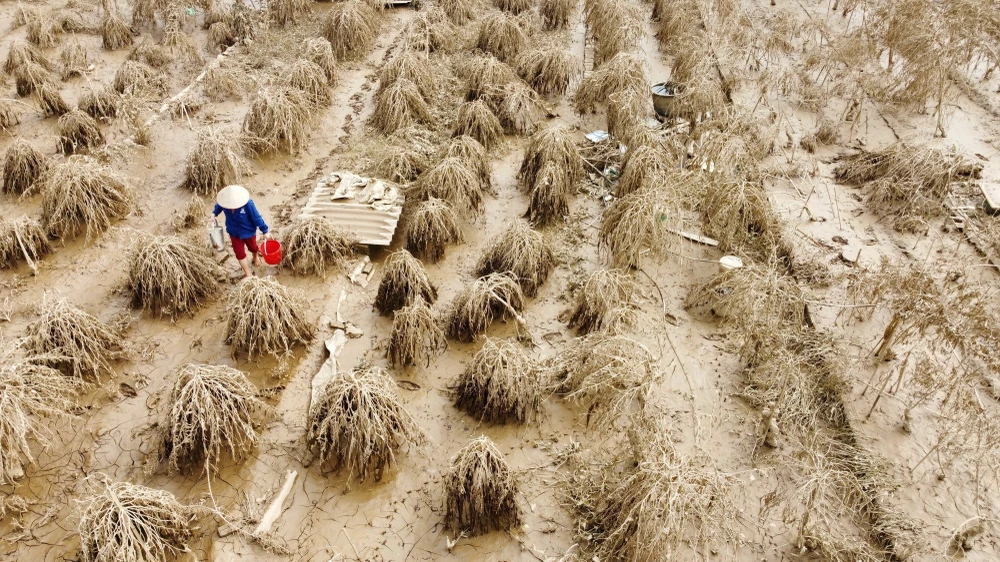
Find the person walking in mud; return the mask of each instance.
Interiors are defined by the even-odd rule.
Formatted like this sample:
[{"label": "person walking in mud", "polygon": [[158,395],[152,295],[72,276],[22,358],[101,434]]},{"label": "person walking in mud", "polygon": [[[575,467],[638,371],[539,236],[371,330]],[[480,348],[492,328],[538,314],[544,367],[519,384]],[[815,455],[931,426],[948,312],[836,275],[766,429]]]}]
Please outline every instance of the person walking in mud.
[{"label": "person walking in mud", "polygon": [[271,238],[268,227],[245,188],[239,185],[231,185],[220,190],[217,196],[217,201],[212,213],[213,219],[220,214],[225,214],[225,229],[230,238],[233,251],[247,279],[255,274],[245,251],[249,250],[253,256],[253,265],[257,266],[261,264],[259,251],[256,240],[257,229],[267,240]]}]

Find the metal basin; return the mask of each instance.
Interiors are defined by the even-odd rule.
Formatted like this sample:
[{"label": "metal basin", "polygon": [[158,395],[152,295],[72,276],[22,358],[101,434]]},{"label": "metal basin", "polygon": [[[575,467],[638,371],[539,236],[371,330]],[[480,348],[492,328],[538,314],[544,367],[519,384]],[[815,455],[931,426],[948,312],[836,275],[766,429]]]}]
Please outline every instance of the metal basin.
[{"label": "metal basin", "polygon": [[655,113],[660,117],[665,119],[677,117],[675,109],[676,101],[677,97],[684,93],[684,88],[683,84],[669,81],[653,84],[651,91]]}]

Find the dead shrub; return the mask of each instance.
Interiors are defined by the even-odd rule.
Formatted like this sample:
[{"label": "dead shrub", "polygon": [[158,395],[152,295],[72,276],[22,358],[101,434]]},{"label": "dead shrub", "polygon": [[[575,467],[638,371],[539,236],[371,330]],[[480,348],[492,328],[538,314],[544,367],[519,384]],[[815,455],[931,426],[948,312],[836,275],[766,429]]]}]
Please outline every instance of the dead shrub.
[{"label": "dead shrub", "polygon": [[279,86],[270,86],[260,90],[253,99],[243,121],[242,131],[247,140],[247,147],[256,154],[275,152],[297,153],[306,144],[313,115],[313,108],[306,94],[298,89]]},{"label": "dead shrub", "polygon": [[395,311],[392,330],[387,348],[387,355],[391,364],[405,367],[424,363],[428,367],[432,359],[447,350],[446,336],[423,299],[419,296],[414,302]]},{"label": "dead shrub", "polygon": [[582,114],[594,111],[598,103],[606,102],[615,93],[626,91],[634,91],[649,96],[649,85],[645,75],[645,62],[641,56],[633,53],[619,53],[584,78],[573,96],[573,103],[577,113]]},{"label": "dead shrub", "polygon": [[283,79],[285,85],[303,91],[311,103],[317,107],[325,107],[331,105],[332,99],[324,70],[317,64],[304,59],[298,59],[286,70]]},{"label": "dead shrub", "polygon": [[273,22],[283,27],[296,23],[304,16],[310,13],[312,3],[307,0],[270,0],[267,4],[268,15]]},{"label": "dead shrub", "polygon": [[105,138],[96,120],[85,112],[79,109],[75,109],[59,117],[58,123],[59,138],[58,143],[59,151],[66,155],[89,152],[104,145]]},{"label": "dead shrub", "polygon": [[41,17],[28,19],[26,23],[26,40],[29,42],[42,49],[47,49],[55,46],[58,42],[57,34],[56,32],[58,28],[50,21]]},{"label": "dead shrub", "polygon": [[20,119],[21,111],[27,107],[26,105],[13,99],[7,98],[0,98],[0,128],[7,129],[20,123]]},{"label": "dead shrub", "polygon": [[418,51],[426,53],[447,52],[454,50],[458,41],[459,32],[442,9],[437,6],[433,6],[423,13],[418,13],[407,27],[406,44],[407,50]]},{"label": "dead shrub", "polygon": [[125,60],[116,72],[111,86],[120,94],[136,95],[141,96],[147,93],[158,96],[163,95],[166,91],[167,86],[165,76],[153,67],[145,63],[134,60]]},{"label": "dead shrub", "polygon": [[673,162],[677,159],[660,144],[633,145],[629,145],[622,163],[622,170],[615,194],[620,198],[641,190],[653,187],[652,182],[671,172],[676,166]]},{"label": "dead shrub", "polygon": [[3,167],[3,182],[2,187],[3,193],[11,195],[20,195],[30,192],[32,188],[42,177],[48,168],[48,162],[45,156],[30,143],[22,137],[15,137],[5,153]]},{"label": "dead shrub", "polygon": [[103,376],[114,376],[113,363],[128,357],[127,344],[120,330],[107,325],[94,316],[71,304],[65,299],[54,299],[46,297],[39,308],[39,316],[26,327],[24,349],[29,353],[50,358],[46,364],[83,382],[96,382]]},{"label": "dead shrub", "polygon": [[330,41],[322,37],[318,37],[305,40],[303,58],[316,64],[323,72],[326,78],[327,83],[331,88],[337,84],[336,67],[337,61]]},{"label": "dead shrub", "polygon": [[647,120],[653,112],[652,100],[648,92],[644,93],[633,90],[625,90],[612,94],[607,101],[607,130],[611,136],[625,146],[639,146],[647,144],[653,144],[659,140],[658,136],[650,131]]},{"label": "dead shrub", "polygon": [[498,99],[493,99],[494,109],[505,131],[513,135],[526,136],[532,134],[536,129],[537,116],[541,113],[541,107],[533,90],[521,81],[515,81],[504,86]]},{"label": "dead shrub", "polygon": [[380,26],[379,15],[367,0],[348,0],[334,5],[330,11],[324,25],[324,35],[331,44],[333,53],[337,60],[346,60],[359,58],[371,48],[377,38]]},{"label": "dead shrub", "polygon": [[117,13],[111,12],[107,12],[102,19],[100,26],[102,38],[102,45],[104,49],[112,51],[133,45],[134,39],[131,30],[124,20]]},{"label": "dead shrub", "polygon": [[33,446],[43,448],[49,445],[55,432],[51,426],[54,422],[67,418],[76,405],[75,394],[79,383],[47,365],[54,357],[42,355],[23,355],[17,345],[7,344],[0,354],[0,404],[3,408],[3,414],[0,418],[0,484],[13,485],[24,476],[24,466],[34,463]]},{"label": "dead shrub", "polygon": [[147,562],[174,559],[187,549],[186,542],[192,538],[191,520],[194,516],[193,510],[180,504],[172,493],[126,482],[105,482],[104,490],[86,499],[79,524],[80,554],[83,562]]},{"label": "dead shrub", "polygon": [[225,312],[226,322],[225,338],[233,353],[245,353],[251,357],[268,354],[276,356],[280,353],[288,354],[295,345],[308,343],[313,337],[314,328],[305,318],[305,303],[299,296],[292,293],[272,277],[264,278],[254,276],[241,281],[230,294]]},{"label": "dead shrub", "polygon": [[639,190],[613,202],[602,215],[599,236],[599,247],[612,267],[638,267],[641,258],[647,250],[655,257],[668,252],[677,242],[670,230],[678,230],[682,222],[682,213],[677,203],[678,198],[674,192],[676,185],[661,185],[670,179],[664,176],[661,182],[652,182],[655,186]]},{"label": "dead shrub", "polygon": [[568,27],[570,17],[577,3],[577,0],[540,0],[539,5],[539,10],[543,20],[543,24],[545,29],[550,31],[560,29],[564,29]]},{"label": "dead shrub", "polygon": [[468,87],[467,100],[470,101],[485,98],[496,106],[496,100],[502,93],[506,85],[518,81],[518,76],[510,66],[493,56],[485,55],[483,56],[475,56],[468,64]]},{"label": "dead shrub", "polygon": [[901,142],[879,151],[862,151],[842,159],[835,171],[835,179],[848,185],[859,186],[864,190],[867,204],[874,212],[895,214],[893,227],[904,232],[919,232],[927,229],[927,220],[942,216],[945,212],[944,201],[954,182],[964,179],[980,177],[981,166],[971,164],[956,153],[923,146],[911,146]]},{"label": "dead shrub", "polygon": [[494,0],[494,3],[498,9],[512,14],[517,15],[530,10],[532,8],[532,4],[531,0]]},{"label": "dead shrub", "polygon": [[594,66],[599,67],[619,54],[637,51],[641,40],[645,33],[645,23],[646,17],[642,12],[640,4],[633,2],[622,2],[615,0],[588,0],[585,4],[584,16],[588,27],[594,30]]},{"label": "dead shrub", "polygon": [[46,80],[34,86],[33,93],[33,97],[44,115],[49,116],[60,116],[65,114],[70,111],[70,108],[63,99],[57,87],[50,80]]},{"label": "dead shrub", "polygon": [[111,86],[106,86],[99,89],[89,86],[81,96],[78,102],[78,109],[82,110],[95,119],[110,120],[117,116],[122,102],[121,97]]},{"label": "dead shrub", "polygon": [[128,181],[111,169],[88,157],[75,155],[51,167],[41,180],[40,187],[42,198],[41,212],[44,226],[49,234],[58,238],[67,239],[83,230],[86,234],[88,241],[95,235],[108,229],[114,221],[128,215],[134,207],[132,188]]},{"label": "dead shrub", "polygon": [[128,252],[128,275],[126,283],[132,306],[146,310],[158,315],[174,316],[180,313],[192,312],[207,300],[214,297],[220,293],[219,279],[225,275],[208,251],[174,236],[156,236],[145,234],[139,234],[134,237]]},{"label": "dead shrub", "polygon": [[426,440],[426,435],[400,401],[395,382],[382,368],[363,364],[340,376],[334,377],[326,386],[310,414],[310,428],[308,439],[310,446],[323,465],[332,465],[333,470],[346,468],[350,479],[357,477],[362,481],[370,479],[378,482],[395,461],[396,451],[403,446],[423,444]]},{"label": "dead shrub", "polygon": [[355,237],[346,231],[337,227],[328,219],[321,217],[298,218],[292,223],[283,236],[284,250],[284,259],[294,273],[303,275],[316,274],[325,277],[328,270],[339,268],[355,255],[359,245]]},{"label": "dead shrub", "polygon": [[536,416],[541,406],[541,385],[534,362],[518,343],[508,340],[502,341],[486,338],[485,342],[456,382],[455,406],[480,420],[492,423],[505,423],[510,420],[524,424]]},{"label": "dead shrub", "polygon": [[497,447],[489,438],[482,436],[473,440],[452,457],[449,470],[444,478],[446,501],[445,524],[452,533],[458,534],[463,532],[470,536],[480,535],[493,531],[505,531],[519,527],[522,521],[516,501],[519,487],[513,472]]},{"label": "dead shrub", "polygon": [[[28,61],[21,64],[15,68],[12,74],[15,80],[15,84],[16,92],[19,97],[25,97],[34,93],[37,97],[38,91],[42,85],[48,84],[53,91],[58,95],[58,90],[52,83],[50,71],[40,64],[32,61]],[[51,112],[45,112],[46,115],[51,115]]]},{"label": "dead shrub", "polygon": [[368,122],[381,133],[388,135],[402,128],[415,123],[429,123],[432,119],[429,107],[415,84],[405,78],[401,78],[381,89],[376,97],[374,111]]},{"label": "dead shrub", "polygon": [[16,219],[0,219],[0,269],[8,269],[16,267],[22,260],[32,264],[48,253],[51,249],[47,234],[37,219],[24,216]]},{"label": "dead shrub", "polygon": [[525,298],[518,281],[509,273],[494,273],[478,279],[464,289],[454,300],[449,314],[446,333],[450,338],[469,343],[484,332],[495,320],[513,318],[523,325],[523,320],[519,313],[524,308]]},{"label": "dead shrub", "polygon": [[401,147],[396,149],[387,151],[382,157],[373,164],[371,170],[373,175],[397,183],[408,183],[413,181],[430,166],[427,156],[421,149],[406,149]]},{"label": "dead shrub", "polygon": [[690,292],[686,300],[685,309],[707,309],[727,323],[735,325],[744,336],[759,333],[778,333],[785,330],[800,328],[807,323],[805,296],[792,278],[771,267],[744,264],[743,267],[722,272]]},{"label": "dead shrub", "polygon": [[449,244],[455,244],[464,242],[464,235],[459,220],[458,215],[450,204],[442,200],[432,197],[417,206],[407,223],[407,249],[412,253],[434,264],[445,256],[445,247]]},{"label": "dead shrub", "polygon": [[538,176],[546,162],[552,162],[565,172],[569,181],[573,184],[583,180],[585,176],[584,163],[568,129],[561,127],[554,127],[540,130],[530,138],[518,173],[518,177],[522,189],[527,192],[535,186],[538,180]]},{"label": "dead shrub", "polygon": [[200,195],[213,196],[224,187],[240,182],[249,169],[243,154],[243,149],[236,134],[231,131],[224,131],[220,128],[210,127],[199,131],[195,146],[189,154],[185,164],[185,178],[182,186]]},{"label": "dead shrub", "polygon": [[483,20],[481,24],[476,46],[487,53],[491,54],[501,61],[506,62],[512,61],[526,45],[527,38],[517,17],[501,12],[495,12],[487,15]]},{"label": "dead shrub", "polygon": [[643,410],[653,381],[658,377],[654,367],[657,363],[648,348],[628,336],[595,332],[577,340],[574,344],[551,359],[547,367],[555,391],[568,400],[581,404],[586,411],[589,423],[592,415],[597,414],[597,427],[604,427],[618,418]]},{"label": "dead shrub", "polygon": [[631,304],[635,288],[634,280],[625,273],[617,270],[599,269],[590,275],[584,282],[575,296],[575,304],[568,322],[568,326],[575,329],[580,336],[596,331],[611,333],[618,333],[622,328],[631,324],[634,316],[634,311]]},{"label": "dead shrub", "polygon": [[164,47],[160,46],[148,37],[137,44],[129,53],[128,60],[144,64],[150,67],[159,69],[168,65],[172,60],[172,58]]},{"label": "dead shrub", "polygon": [[518,56],[515,66],[520,77],[538,93],[543,96],[561,96],[565,94],[571,81],[578,73],[578,61],[561,45],[557,43],[546,43],[524,52]]},{"label": "dead shrub", "polygon": [[387,315],[405,306],[411,305],[419,298],[433,305],[437,297],[437,289],[430,281],[420,261],[406,250],[402,249],[391,254],[385,261],[383,277],[380,282],[374,303],[374,307],[383,315]]},{"label": "dead shrub", "polygon": [[18,68],[28,63],[34,63],[39,65],[44,69],[50,71],[54,69],[54,65],[45,57],[37,47],[23,41],[15,41],[10,45],[3,69],[5,73],[13,75]]},{"label": "dead shrub", "polygon": [[510,228],[490,242],[477,264],[476,273],[479,277],[494,273],[509,273],[517,279],[525,296],[534,297],[539,286],[544,283],[555,266],[555,259],[550,247],[541,234],[534,230],[525,221],[516,221]]},{"label": "dead shrub", "polygon": [[436,198],[446,201],[455,208],[470,212],[474,216],[480,215],[483,211],[483,192],[480,181],[463,160],[457,157],[449,157],[444,159],[420,176],[414,184],[414,190],[421,199]]},{"label": "dead shrub", "polygon": [[216,472],[225,454],[237,461],[244,459],[259,443],[259,425],[270,409],[258,396],[258,390],[243,372],[231,367],[219,365],[187,364],[176,371],[176,378],[167,401],[162,433],[161,458],[166,459],[172,471],[200,468],[207,473]]},{"label": "dead shrub", "polygon": [[466,102],[459,106],[458,114],[454,136],[468,136],[474,139],[487,149],[494,147],[499,143],[503,136],[503,130],[499,120],[482,99],[470,102]]}]

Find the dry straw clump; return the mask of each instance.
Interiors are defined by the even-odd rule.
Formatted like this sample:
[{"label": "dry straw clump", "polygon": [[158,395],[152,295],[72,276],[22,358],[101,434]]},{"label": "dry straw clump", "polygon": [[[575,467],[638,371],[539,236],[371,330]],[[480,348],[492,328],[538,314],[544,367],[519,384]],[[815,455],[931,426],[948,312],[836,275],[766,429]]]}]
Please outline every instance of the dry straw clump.
[{"label": "dry straw clump", "polygon": [[444,482],[446,498],[445,525],[455,534],[463,532],[470,536],[480,535],[493,531],[506,531],[521,526],[520,512],[516,502],[519,487],[512,471],[498,448],[488,437],[481,436],[463,447],[450,461],[450,467]]},{"label": "dry straw clump", "polygon": [[481,24],[476,46],[487,53],[491,54],[501,61],[510,63],[520,53],[527,43],[527,36],[521,27],[521,23],[517,17],[501,12],[495,12],[487,15],[483,20]]},{"label": "dry straw clump", "polygon": [[615,0],[588,0],[585,5],[584,15],[587,26],[594,30],[594,64],[597,68],[619,54],[636,51],[645,32],[645,16],[639,3],[627,1],[623,2]]},{"label": "dry straw clump", "polygon": [[89,56],[87,51],[79,41],[74,40],[63,47],[60,52],[61,74],[61,78],[66,81],[76,76],[82,76],[89,66]]},{"label": "dry straw clump", "polygon": [[645,74],[645,62],[640,55],[629,53],[619,53],[602,65],[583,80],[575,92],[573,101],[576,111],[581,114],[594,111],[598,103],[606,102],[615,93],[632,90],[648,97],[649,87]]},{"label": "dry straw clump", "polygon": [[526,136],[532,134],[536,129],[536,123],[540,108],[536,93],[524,83],[518,80],[505,85],[500,92],[499,97],[488,98],[494,103],[495,111],[505,131],[511,134]]},{"label": "dry straw clump", "polygon": [[269,410],[268,406],[257,397],[258,388],[240,371],[229,366],[188,364],[177,370],[176,379],[167,401],[163,432],[162,455],[168,462],[171,470],[202,468],[207,472],[215,471],[226,453],[234,460],[244,459],[259,443],[258,426]]},{"label": "dry straw clump", "polygon": [[383,276],[380,282],[374,303],[374,307],[383,315],[387,315],[405,306],[412,305],[419,297],[430,304],[434,303],[437,297],[437,289],[430,281],[420,261],[404,248],[393,253],[386,259]]},{"label": "dry straw clump", "polygon": [[623,326],[631,323],[633,312],[631,303],[635,288],[634,280],[626,273],[618,270],[600,269],[590,275],[583,283],[576,295],[576,302],[568,323],[569,327],[576,329],[578,334],[583,335],[596,331],[611,333],[617,333]]},{"label": "dry straw clump", "polygon": [[560,96],[565,94],[571,81],[578,73],[578,63],[571,53],[556,43],[546,43],[525,52],[518,56],[515,66],[520,77],[538,93],[543,96]]},{"label": "dry straw clump", "polygon": [[332,98],[327,80],[325,71],[317,64],[311,61],[303,59],[298,59],[287,69],[283,77],[283,81],[287,86],[303,91],[315,107],[325,107],[330,105]]},{"label": "dry straw clump", "polygon": [[411,366],[422,362],[428,366],[433,358],[444,352],[447,348],[446,336],[423,299],[418,297],[413,304],[405,306],[395,311],[392,330],[387,349],[387,355],[392,365]]},{"label": "dry straw clump", "polygon": [[484,206],[482,185],[480,180],[463,159],[456,157],[449,157],[443,159],[437,164],[419,177],[412,187],[421,199],[437,198],[446,201],[457,209],[470,212],[474,217],[482,214]]},{"label": "dry straw clump", "polygon": [[530,10],[532,8],[532,4],[531,0],[494,0],[494,4],[501,10],[512,14],[517,15]]},{"label": "dry straw clump", "polygon": [[631,413],[636,408],[643,410],[652,383],[657,376],[654,368],[657,362],[648,348],[628,336],[595,332],[580,339],[571,347],[554,357],[548,366],[555,390],[567,399],[579,403],[587,409],[588,422],[592,413],[599,413],[599,425],[604,426],[603,422]]},{"label": "dry straw clump", "polygon": [[36,92],[42,85],[51,83],[51,71],[40,63],[28,60],[14,68],[12,74],[15,80],[15,85],[17,96],[24,97]]},{"label": "dry straw clump", "polygon": [[475,19],[478,12],[481,9],[477,0],[441,0],[440,5],[444,12],[453,23],[457,25],[463,25]]},{"label": "dry straw clump", "polygon": [[492,179],[492,169],[486,148],[478,141],[471,137],[463,135],[455,137],[450,141],[441,154],[442,158],[456,157],[463,161],[480,179],[483,189],[488,192],[493,192]]},{"label": "dry straw clump", "polygon": [[[718,469],[709,455],[701,453],[691,456],[683,455],[669,439],[670,429],[662,422],[645,422],[629,430],[629,447],[614,459],[602,462],[596,469],[591,463],[580,468],[567,480],[569,496],[584,521],[586,531],[595,558],[628,562],[643,562],[695,558],[706,552],[716,552],[739,543],[739,513],[731,499],[736,479]],[[630,457],[632,462],[622,463],[621,459]]]},{"label": "dry straw clump", "polygon": [[417,122],[428,123],[433,120],[430,109],[416,84],[405,78],[400,78],[391,84],[380,89],[376,97],[374,111],[368,123],[384,134],[391,134],[402,128]]},{"label": "dry straw clump", "polygon": [[327,39],[320,37],[308,39],[304,42],[304,48],[303,57],[319,66],[326,78],[327,84],[332,87],[337,84],[336,67],[337,61],[333,51],[331,43]]},{"label": "dry straw clump", "polygon": [[5,153],[3,167],[3,180],[2,189],[4,194],[19,195],[29,192],[34,185],[44,174],[48,168],[47,158],[39,152],[33,145],[22,137],[16,137]]},{"label": "dry straw clump", "polygon": [[75,109],[59,117],[58,123],[59,136],[58,143],[60,152],[67,155],[88,152],[104,145],[106,141],[97,121],[87,113],[79,109]]},{"label": "dry straw clump", "polygon": [[468,64],[468,75],[467,79],[468,87],[467,99],[471,101],[476,99],[485,98],[496,106],[495,99],[501,95],[506,85],[518,81],[518,76],[510,66],[493,56],[485,55],[474,57]]},{"label": "dry straw clump", "polygon": [[80,553],[83,562],[149,562],[173,559],[187,550],[186,541],[190,540],[192,533],[190,522],[194,515],[191,509],[179,503],[172,493],[126,482],[106,482],[104,489],[87,500],[79,523]]},{"label": "dry straw clump", "polygon": [[552,161],[547,161],[542,167],[531,190],[528,210],[526,216],[532,224],[538,227],[548,226],[562,221],[569,213],[569,200],[572,193],[573,187],[565,171]]},{"label": "dry straw clump", "polygon": [[302,16],[309,14],[311,7],[311,3],[307,0],[270,0],[267,4],[267,9],[270,20],[283,27],[298,22]]},{"label": "dry straw clump", "polygon": [[485,331],[495,320],[513,318],[523,325],[523,320],[519,313],[524,308],[525,298],[518,281],[509,273],[495,273],[479,278],[464,289],[454,300],[448,319],[446,332],[450,338],[469,343]]},{"label": "dry straw clump", "polygon": [[125,61],[116,72],[111,86],[120,94],[141,95],[148,93],[155,95],[163,95],[166,91],[167,86],[165,76],[153,67],[145,63],[130,59]]},{"label": "dry straw clump", "polygon": [[30,264],[34,264],[52,249],[47,234],[38,220],[32,217],[24,216],[16,219],[0,219],[0,269],[6,269],[15,267],[22,261],[26,261]]},{"label": "dry straw clump", "polygon": [[535,363],[519,344],[510,340],[500,341],[486,338],[483,346],[467,366],[455,385],[455,405],[478,419],[492,423],[505,423],[510,420],[525,424],[535,417],[540,409],[542,388]]},{"label": "dry straw clump", "polygon": [[433,6],[424,13],[417,14],[407,27],[405,47],[409,50],[429,53],[453,51],[458,41],[459,33],[456,27],[448,18],[445,12],[438,6]]},{"label": "dry straw clump", "polygon": [[27,326],[24,347],[29,353],[52,358],[48,365],[82,381],[93,382],[99,380],[101,376],[110,376],[114,374],[113,363],[127,357],[128,351],[126,341],[121,331],[104,323],[94,316],[71,304],[65,299],[52,299],[46,298],[40,307],[38,317]]},{"label": "dry straw clump", "polygon": [[624,197],[630,194],[653,186],[654,182],[677,167],[674,163],[677,159],[659,143],[629,146],[622,164],[622,170],[615,193],[619,197]]},{"label": "dry straw clump", "polygon": [[0,128],[7,129],[20,123],[20,117],[23,109],[27,109],[26,105],[16,100],[8,98],[0,98]]},{"label": "dry straw clump", "polygon": [[332,465],[332,469],[347,468],[350,478],[381,480],[386,469],[395,464],[395,451],[404,446],[422,444],[427,437],[400,401],[395,381],[381,368],[369,365],[361,365],[342,376],[334,377],[326,386],[310,413],[311,425],[308,438],[311,447],[323,465]]},{"label": "dry straw clump", "polygon": [[483,276],[493,273],[509,273],[517,279],[525,296],[533,297],[555,267],[555,260],[551,249],[542,234],[532,229],[526,222],[516,221],[513,225],[489,244],[477,264],[476,275]]},{"label": "dry straw clump", "polygon": [[243,148],[234,132],[226,132],[219,128],[210,127],[199,131],[195,146],[189,154],[185,164],[185,178],[182,185],[197,194],[207,196],[213,196],[224,187],[239,182],[249,169],[243,154]]},{"label": "dry straw clump", "polygon": [[78,101],[78,109],[82,110],[95,119],[109,120],[117,116],[119,112],[122,101],[121,97],[111,86],[105,86],[98,89],[89,86]]},{"label": "dry straw clump", "polygon": [[370,49],[378,35],[380,26],[379,15],[369,2],[365,0],[349,0],[337,4],[331,9],[324,26],[324,35],[331,44],[333,53],[337,60],[346,60],[354,58],[358,58]]},{"label": "dry straw clump", "polygon": [[438,89],[438,85],[435,79],[435,70],[431,65],[428,58],[424,55],[412,50],[404,50],[393,57],[385,66],[380,73],[379,77],[380,85],[380,91],[400,79],[406,79],[416,85],[421,95],[426,99],[430,99]]},{"label": "dry straw clump", "polygon": [[245,353],[251,357],[263,354],[289,353],[295,345],[308,342],[313,336],[314,328],[305,318],[305,303],[273,278],[255,277],[242,280],[230,294],[226,309],[226,341],[231,347],[233,353]]},{"label": "dry straw clump", "polygon": [[48,79],[36,85],[33,90],[33,97],[44,115],[49,116],[57,116],[62,115],[70,111],[70,108],[62,98],[58,88]]},{"label": "dry straw clump", "polygon": [[577,3],[577,0],[540,0],[539,5],[539,11],[543,19],[543,24],[545,29],[551,31],[568,27],[570,17]]},{"label": "dry straw clump", "polygon": [[792,278],[771,267],[746,265],[742,267],[720,273],[701,286],[692,291],[687,297],[686,308],[708,308],[712,313],[737,327],[745,335],[760,333],[779,333],[786,330],[799,328],[807,324],[805,296]]},{"label": "dry straw clump", "polygon": [[28,63],[34,63],[39,65],[46,70],[52,70],[54,67],[50,61],[45,57],[37,47],[23,41],[15,41],[10,45],[3,69],[6,74],[14,74],[17,69]]},{"label": "dry straw clump", "polygon": [[248,147],[257,154],[272,152],[285,152],[294,153],[304,147],[308,138],[310,122],[313,117],[313,107],[306,93],[298,89],[285,86],[270,86],[260,90],[253,99],[249,109],[243,120],[242,130],[247,139]]},{"label": "dry straw clump", "polygon": [[371,166],[372,173],[378,177],[397,183],[408,183],[413,181],[431,165],[424,151],[418,149],[399,147],[388,151]]},{"label": "dry straw clump", "polygon": [[573,185],[585,178],[584,163],[568,129],[560,127],[554,127],[541,130],[534,134],[529,140],[518,175],[522,189],[529,192],[536,184],[538,180],[538,176],[546,162],[552,162],[564,171]]},{"label": "dry straw clump", "polygon": [[701,206],[703,226],[706,233],[719,240],[721,250],[728,252],[753,252],[764,257],[771,256],[781,243],[781,223],[770,204],[762,184],[743,180],[728,180],[718,177],[709,182]]},{"label": "dry straw clump", "polygon": [[865,192],[867,205],[874,211],[880,213],[891,213],[895,215],[894,226],[898,231],[917,232],[927,229],[927,219],[943,216],[945,209],[943,203],[952,187],[952,183],[967,178],[974,178],[980,175],[981,167],[967,162],[964,158],[957,154],[924,146],[912,146],[902,143],[897,143],[883,150],[871,152],[865,151],[843,158],[835,172],[836,178],[843,183],[862,187]]},{"label": "dry straw clump", "polygon": [[141,234],[136,236],[129,250],[127,287],[133,306],[161,315],[174,315],[193,311],[206,300],[215,297],[220,291],[219,278],[224,277],[224,273],[212,256],[200,247],[174,236],[156,236]]},{"label": "dry straw clump", "polygon": [[474,139],[487,149],[494,147],[499,143],[503,136],[503,129],[499,120],[486,103],[482,99],[464,103],[459,106],[456,126],[454,136],[467,136]]},{"label": "dry straw clump", "polygon": [[[675,185],[662,186],[656,185],[635,192],[615,201],[603,214],[599,234],[599,247],[605,254],[608,262],[614,267],[637,267],[643,255],[648,251],[654,256],[669,252],[671,247],[677,243],[675,236],[669,231],[679,229],[682,215],[678,205],[679,196],[674,192]],[[668,182],[668,178],[664,177],[662,182]]]},{"label": "dry straw clump", "polygon": [[309,217],[296,220],[283,235],[285,261],[296,274],[316,274],[325,277],[327,271],[344,265],[354,255],[359,244],[353,235],[337,227],[328,219],[321,217]]},{"label": "dry straw clump", "polygon": [[450,204],[442,200],[432,197],[418,205],[407,222],[407,249],[415,255],[432,263],[436,263],[445,256],[445,249],[448,244],[457,244],[465,241],[458,215]]},{"label": "dry straw clump", "polygon": [[0,405],[4,414],[0,417],[0,484],[11,485],[24,476],[24,466],[33,464],[32,445],[44,448],[48,445],[54,432],[50,427],[51,422],[67,418],[74,407],[78,381],[65,376],[47,364],[56,357],[41,355],[30,355],[23,357],[17,345],[8,345],[0,353]]},{"label": "dry straw clump", "polygon": [[114,51],[132,45],[134,40],[131,30],[125,21],[117,14],[117,13],[109,12],[101,19],[100,30],[102,37],[102,45],[104,49]]},{"label": "dry straw clump", "polygon": [[131,50],[127,60],[138,62],[154,68],[162,68],[168,65],[173,60],[166,49],[147,37],[143,40]]},{"label": "dry straw clump", "polygon": [[88,239],[108,229],[114,220],[122,218],[131,212],[134,206],[132,188],[127,180],[109,168],[88,157],[75,155],[52,167],[41,180],[42,208],[43,224],[50,235],[65,239],[84,230]]}]

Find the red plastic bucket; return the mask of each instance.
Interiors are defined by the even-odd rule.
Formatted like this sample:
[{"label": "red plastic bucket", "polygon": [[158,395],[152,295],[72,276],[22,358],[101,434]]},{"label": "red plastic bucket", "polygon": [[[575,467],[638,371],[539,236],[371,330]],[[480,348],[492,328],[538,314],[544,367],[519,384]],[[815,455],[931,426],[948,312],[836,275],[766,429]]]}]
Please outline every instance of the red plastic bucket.
[{"label": "red plastic bucket", "polygon": [[261,254],[265,262],[269,265],[278,265],[282,257],[281,246],[278,241],[269,239],[263,241],[261,248]]}]

